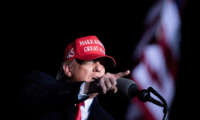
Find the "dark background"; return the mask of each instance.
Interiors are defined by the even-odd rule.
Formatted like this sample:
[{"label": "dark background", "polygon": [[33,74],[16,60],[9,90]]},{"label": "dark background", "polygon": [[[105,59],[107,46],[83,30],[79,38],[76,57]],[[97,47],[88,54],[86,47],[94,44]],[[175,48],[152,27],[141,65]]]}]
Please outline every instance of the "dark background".
[{"label": "dark background", "polygon": [[[17,6],[16,9],[11,10],[7,16],[6,21],[7,28],[4,30],[9,32],[6,36],[6,40],[9,45],[9,66],[7,71],[12,75],[6,77],[17,77],[12,81],[11,91],[15,90],[20,87],[22,81],[16,79],[18,76],[23,74],[32,70],[38,70],[43,71],[55,76],[63,57],[64,53],[64,49],[67,44],[68,43],[78,36],[89,35],[97,35],[101,40],[105,46],[108,55],[114,56],[117,62],[117,66],[114,72],[124,71],[127,69],[132,69],[134,65],[133,52],[145,29],[144,22],[146,15],[153,2],[149,0],[138,2],[135,1],[128,3],[124,2],[104,3],[96,2],[91,5],[90,4],[86,5],[81,3],[78,5],[75,3],[66,4],[66,6],[51,5],[55,3],[43,3],[39,4],[35,3],[29,3],[23,6]],[[197,81],[195,69],[196,64],[195,63],[197,57],[198,47],[195,47],[197,37],[193,28],[195,25],[196,15],[192,9],[193,7],[189,1],[185,1],[181,9],[181,20],[182,24],[181,35],[182,38],[181,43],[181,52],[179,66],[178,78],[176,81],[176,90],[175,97],[169,117],[173,120],[190,117],[189,118],[196,116],[192,111],[195,111],[197,107],[193,97],[194,95],[198,96],[192,91],[197,91],[194,86]],[[109,112],[119,119],[124,119],[124,117],[129,100],[123,96],[122,97],[110,95],[113,97],[104,96],[100,96],[101,103]]]}]

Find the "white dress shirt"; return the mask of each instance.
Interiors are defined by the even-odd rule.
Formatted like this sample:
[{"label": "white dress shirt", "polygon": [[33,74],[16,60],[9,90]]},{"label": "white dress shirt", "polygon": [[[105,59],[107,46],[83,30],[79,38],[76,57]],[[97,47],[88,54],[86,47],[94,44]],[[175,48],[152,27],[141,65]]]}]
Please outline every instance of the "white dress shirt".
[{"label": "white dress shirt", "polygon": [[[81,120],[87,120],[90,112],[89,110],[91,109],[89,109],[93,101],[93,98],[89,98],[84,101],[84,106],[81,106],[80,110],[81,108]],[[85,87],[85,83],[86,82],[82,83],[81,87],[80,85],[80,90],[78,96],[78,98],[79,100],[86,96],[87,96],[87,95],[83,93],[84,87]]]}]

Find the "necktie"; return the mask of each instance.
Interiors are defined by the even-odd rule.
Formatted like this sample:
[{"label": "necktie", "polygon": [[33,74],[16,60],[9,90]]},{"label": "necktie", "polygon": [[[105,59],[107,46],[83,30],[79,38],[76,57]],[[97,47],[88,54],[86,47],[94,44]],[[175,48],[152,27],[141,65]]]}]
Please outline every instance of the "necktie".
[{"label": "necktie", "polygon": [[77,104],[77,109],[78,107],[77,112],[77,113],[75,117],[75,120],[81,120],[81,106],[84,106],[84,102],[80,102],[82,103]]}]

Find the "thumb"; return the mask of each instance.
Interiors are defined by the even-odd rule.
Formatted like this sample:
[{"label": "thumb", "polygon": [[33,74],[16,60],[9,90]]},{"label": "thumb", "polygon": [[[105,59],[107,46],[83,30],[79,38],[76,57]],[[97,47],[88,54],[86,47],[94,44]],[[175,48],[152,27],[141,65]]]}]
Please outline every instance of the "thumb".
[{"label": "thumb", "polygon": [[117,79],[121,77],[126,76],[130,74],[130,70],[126,70],[125,72],[120,72],[116,74],[115,75],[115,76]]}]

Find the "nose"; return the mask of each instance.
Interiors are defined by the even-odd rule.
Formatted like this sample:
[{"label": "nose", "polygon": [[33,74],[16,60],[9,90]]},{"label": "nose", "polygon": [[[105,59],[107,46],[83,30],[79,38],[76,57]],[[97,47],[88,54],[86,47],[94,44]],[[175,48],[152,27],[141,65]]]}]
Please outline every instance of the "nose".
[{"label": "nose", "polygon": [[104,74],[105,72],[105,68],[101,63],[97,61],[96,63],[95,61],[95,64],[93,72],[100,74]]}]

